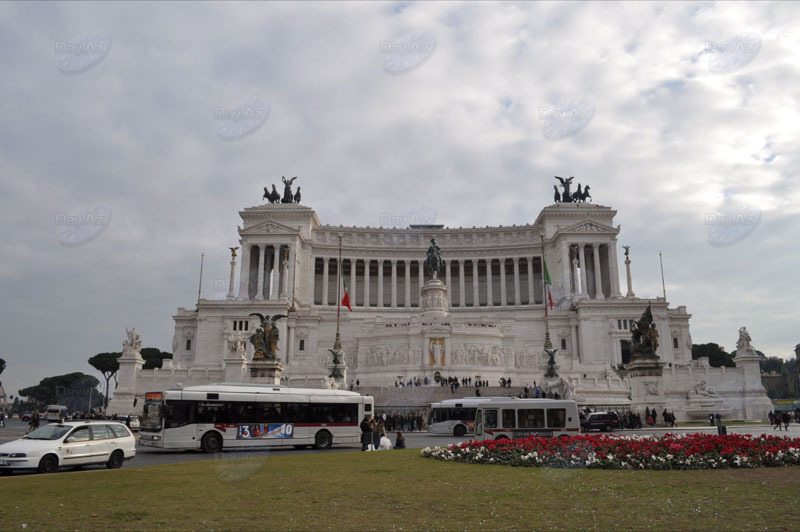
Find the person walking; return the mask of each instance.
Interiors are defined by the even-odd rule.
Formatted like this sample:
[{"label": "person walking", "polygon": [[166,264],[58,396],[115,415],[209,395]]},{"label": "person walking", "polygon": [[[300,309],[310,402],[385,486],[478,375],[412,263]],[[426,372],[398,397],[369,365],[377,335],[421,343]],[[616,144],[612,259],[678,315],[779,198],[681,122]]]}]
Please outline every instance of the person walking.
[{"label": "person walking", "polygon": [[773,418],[774,422],[773,431],[777,428],[782,432],[781,417],[779,413],[775,413],[774,417]]},{"label": "person walking", "polygon": [[402,432],[397,431],[396,436],[396,440],[395,444],[394,449],[406,449],[405,437],[403,436]]},{"label": "person walking", "polygon": [[790,421],[790,416],[789,412],[784,412],[782,416],[783,418],[784,426],[784,430],[788,432],[788,428]]},{"label": "person walking", "polygon": [[5,413],[1,411],[0,412],[0,427],[6,428],[5,419]]}]

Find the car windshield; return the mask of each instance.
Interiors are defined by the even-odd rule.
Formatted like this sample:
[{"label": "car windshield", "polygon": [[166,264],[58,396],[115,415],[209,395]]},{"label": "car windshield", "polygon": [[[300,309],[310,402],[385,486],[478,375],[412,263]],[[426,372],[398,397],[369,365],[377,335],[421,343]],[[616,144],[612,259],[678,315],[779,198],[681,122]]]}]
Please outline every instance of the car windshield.
[{"label": "car windshield", "polygon": [[46,440],[56,440],[64,436],[72,427],[61,425],[53,425],[51,424],[35,430],[23,437],[23,439]]}]

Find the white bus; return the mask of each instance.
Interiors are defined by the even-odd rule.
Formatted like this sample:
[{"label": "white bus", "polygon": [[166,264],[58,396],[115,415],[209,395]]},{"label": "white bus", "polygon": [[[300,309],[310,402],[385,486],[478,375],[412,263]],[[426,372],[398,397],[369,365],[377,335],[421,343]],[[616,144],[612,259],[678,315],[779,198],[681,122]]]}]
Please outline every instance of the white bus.
[{"label": "white bus", "polygon": [[572,400],[534,399],[509,399],[505,401],[486,402],[478,405],[475,420],[475,437],[501,439],[506,438],[510,439],[523,438],[530,436],[549,437],[558,436],[563,437],[580,433],[580,424],[576,402]]},{"label": "white bus", "polygon": [[431,404],[428,427],[429,432],[435,434],[451,434],[458,437],[474,433],[475,425],[475,417],[478,405],[490,401],[509,401],[510,397],[467,397],[469,398],[451,399]]},{"label": "white bus", "polygon": [[226,449],[273,446],[292,446],[299,448],[313,445],[318,449],[328,449],[333,444],[360,443],[360,420],[373,414],[373,398],[349,391],[290,388],[283,386],[269,386],[223,383],[146,393],[140,431],[140,445],[171,449],[200,449],[205,452],[217,452]]}]

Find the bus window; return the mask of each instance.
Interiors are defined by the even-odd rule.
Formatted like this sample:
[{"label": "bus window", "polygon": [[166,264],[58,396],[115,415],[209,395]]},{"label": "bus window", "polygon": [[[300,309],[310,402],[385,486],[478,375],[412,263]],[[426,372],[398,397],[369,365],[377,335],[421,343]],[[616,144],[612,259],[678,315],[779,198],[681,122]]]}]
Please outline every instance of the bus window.
[{"label": "bus window", "polygon": [[566,427],[566,409],[547,409],[547,424],[548,428],[562,428]]},{"label": "bus window", "polygon": [[519,409],[519,428],[545,428],[544,410],[542,409]]},{"label": "bus window", "polygon": [[497,428],[497,409],[492,409],[490,410],[485,410],[484,413],[485,417],[484,426],[487,428]]},{"label": "bus window", "polygon": [[169,401],[166,403],[166,407],[165,420],[166,418],[165,428],[171,428],[184,426],[190,424],[195,423],[194,414],[196,407],[195,403],[187,401]]},{"label": "bus window", "polygon": [[482,411],[478,410],[476,414],[475,423],[475,433],[478,437],[479,436],[483,434],[482,415]]},{"label": "bus window", "polygon": [[513,409],[502,409],[502,428],[515,428],[516,426],[515,420],[516,416],[516,411]]}]

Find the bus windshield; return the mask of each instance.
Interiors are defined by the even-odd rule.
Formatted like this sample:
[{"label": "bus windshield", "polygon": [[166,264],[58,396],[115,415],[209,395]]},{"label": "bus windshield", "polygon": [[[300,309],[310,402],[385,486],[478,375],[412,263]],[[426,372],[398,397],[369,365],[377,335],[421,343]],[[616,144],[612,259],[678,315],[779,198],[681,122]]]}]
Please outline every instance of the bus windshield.
[{"label": "bus windshield", "polygon": [[146,400],[143,409],[143,414],[141,422],[141,430],[153,432],[161,431],[163,411],[163,404],[160,398],[155,400],[154,399]]}]

